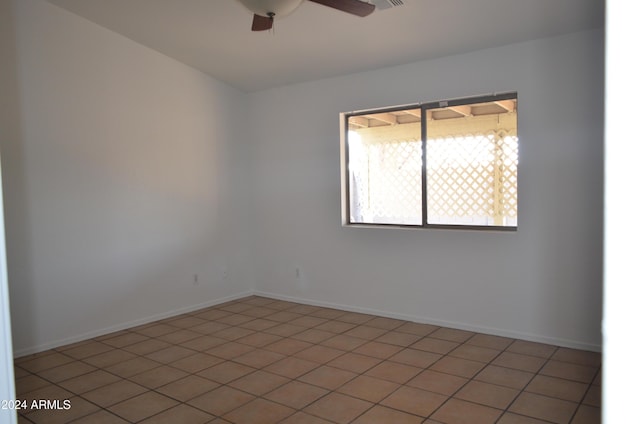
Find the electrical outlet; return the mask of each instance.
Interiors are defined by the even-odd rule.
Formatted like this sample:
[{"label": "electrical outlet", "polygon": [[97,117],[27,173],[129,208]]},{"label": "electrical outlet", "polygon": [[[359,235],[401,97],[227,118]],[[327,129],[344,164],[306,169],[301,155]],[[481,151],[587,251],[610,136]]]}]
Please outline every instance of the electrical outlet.
[{"label": "electrical outlet", "polygon": [[193,284],[194,286],[198,286],[199,284],[199,276],[198,274],[194,274],[193,277]]},{"label": "electrical outlet", "polygon": [[295,270],[295,275],[296,279],[300,279],[301,277],[301,271],[299,267],[296,267]]}]

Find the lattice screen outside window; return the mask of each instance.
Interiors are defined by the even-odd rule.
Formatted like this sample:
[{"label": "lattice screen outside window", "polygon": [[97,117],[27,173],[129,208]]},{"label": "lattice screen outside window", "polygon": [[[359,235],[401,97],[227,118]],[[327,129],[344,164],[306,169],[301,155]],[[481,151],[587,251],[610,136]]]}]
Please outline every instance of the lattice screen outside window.
[{"label": "lattice screen outside window", "polygon": [[516,99],[503,96],[497,99],[461,105],[432,107],[425,106],[364,113],[348,117],[348,196],[349,224],[382,224],[420,226],[500,227],[513,228],[517,227],[517,181],[518,149]]}]

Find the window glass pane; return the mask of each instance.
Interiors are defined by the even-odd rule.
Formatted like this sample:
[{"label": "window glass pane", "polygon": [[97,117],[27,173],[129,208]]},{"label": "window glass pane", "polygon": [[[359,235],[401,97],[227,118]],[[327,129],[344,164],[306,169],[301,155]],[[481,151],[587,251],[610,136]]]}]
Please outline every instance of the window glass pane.
[{"label": "window glass pane", "polygon": [[350,222],[354,223],[422,225],[422,150],[420,120],[420,109],[410,110],[349,117],[349,125],[348,140],[350,212]]},{"label": "window glass pane", "polygon": [[467,105],[463,108],[446,108],[430,110],[430,115],[433,119],[427,121],[426,163],[427,181],[427,224],[517,227],[517,177],[518,147],[516,109],[516,99],[499,104],[491,102]]}]

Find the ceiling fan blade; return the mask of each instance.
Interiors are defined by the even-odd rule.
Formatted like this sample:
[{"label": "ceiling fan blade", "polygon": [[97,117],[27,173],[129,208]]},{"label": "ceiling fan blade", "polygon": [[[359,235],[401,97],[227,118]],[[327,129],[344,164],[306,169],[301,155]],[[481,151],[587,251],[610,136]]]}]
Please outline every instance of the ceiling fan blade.
[{"label": "ceiling fan blade", "polygon": [[358,16],[363,17],[367,16],[372,13],[375,9],[375,5],[359,0],[310,0],[310,1],[326,6],[342,11]]},{"label": "ceiling fan blade", "polygon": [[251,30],[254,31],[262,31],[271,29],[273,25],[273,17],[266,17],[256,14],[254,14]]}]

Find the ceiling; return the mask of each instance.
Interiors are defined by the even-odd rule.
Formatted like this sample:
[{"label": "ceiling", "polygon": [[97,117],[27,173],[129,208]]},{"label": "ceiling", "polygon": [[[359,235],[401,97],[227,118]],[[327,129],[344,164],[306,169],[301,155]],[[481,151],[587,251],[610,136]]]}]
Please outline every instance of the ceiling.
[{"label": "ceiling", "polygon": [[252,13],[235,0],[47,0],[54,4],[202,71],[243,91],[252,92],[283,85],[308,81],[462,53],[604,26],[604,0],[402,0],[403,5],[376,11],[368,17],[360,18],[311,2],[306,1],[290,15],[276,20],[273,31],[251,32]]}]

